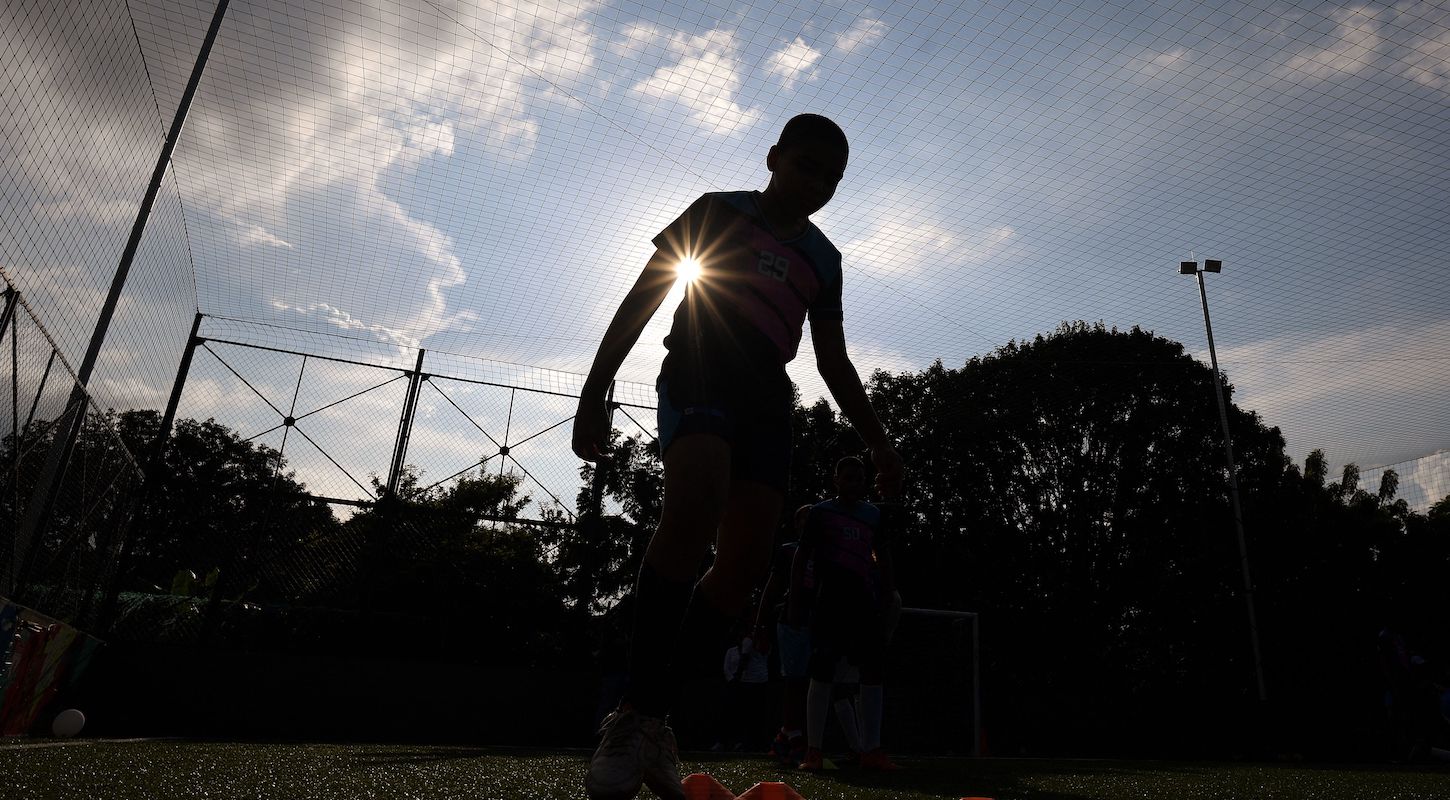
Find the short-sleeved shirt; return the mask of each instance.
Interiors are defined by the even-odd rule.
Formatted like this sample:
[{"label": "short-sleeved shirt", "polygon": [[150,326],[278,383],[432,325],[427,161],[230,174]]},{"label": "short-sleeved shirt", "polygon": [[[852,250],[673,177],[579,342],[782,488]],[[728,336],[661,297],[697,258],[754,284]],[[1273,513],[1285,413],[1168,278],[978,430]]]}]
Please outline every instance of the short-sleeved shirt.
[{"label": "short-sleeved shirt", "polygon": [[783,368],[797,353],[805,321],[841,320],[841,255],[820,230],[808,222],[802,234],[788,240],[778,240],[765,223],[753,191],[704,194],[653,240],[660,252],[681,258],[694,257],[703,265],[701,275],[688,287],[664,344],[669,351],[663,372],[673,380],[701,381],[742,392],[790,395],[790,384]]},{"label": "short-sleeved shirt", "polygon": [[812,554],[816,576],[822,580],[844,577],[868,590],[874,590],[877,573],[874,550],[884,546],[885,533],[880,510],[869,502],[845,503],[833,499],[819,503],[812,507],[807,520],[804,537],[812,546]]}]

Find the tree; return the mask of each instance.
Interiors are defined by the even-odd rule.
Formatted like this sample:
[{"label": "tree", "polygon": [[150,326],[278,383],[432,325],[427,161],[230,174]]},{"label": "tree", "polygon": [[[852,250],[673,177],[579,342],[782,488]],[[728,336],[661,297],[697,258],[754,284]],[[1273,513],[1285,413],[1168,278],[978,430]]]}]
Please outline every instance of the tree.
[{"label": "tree", "polygon": [[[1143,746],[1162,721],[1137,713],[1169,701],[1210,707],[1251,687],[1252,675],[1212,374],[1176,343],[1141,330],[1072,323],[1027,342],[1013,342],[956,370],[937,364],[919,373],[872,376],[872,401],[900,442],[911,471],[906,502],[917,518],[898,555],[903,593],[911,604],[983,611],[984,637],[994,645],[985,662],[1003,720],[1053,718],[1056,724],[999,732],[999,740],[1022,735],[1027,746],[1076,747],[1104,734],[1104,720],[1119,720],[1121,738],[1141,729]],[[1249,494],[1272,490],[1287,467],[1279,433],[1231,404],[1232,386],[1224,383],[1242,488]]]}]

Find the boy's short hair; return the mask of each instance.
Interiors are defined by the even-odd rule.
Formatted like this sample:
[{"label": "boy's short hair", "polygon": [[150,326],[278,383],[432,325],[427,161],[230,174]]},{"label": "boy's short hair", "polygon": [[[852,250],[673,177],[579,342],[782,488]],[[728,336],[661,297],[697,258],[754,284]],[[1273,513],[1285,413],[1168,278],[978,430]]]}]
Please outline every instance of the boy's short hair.
[{"label": "boy's short hair", "polygon": [[811,113],[796,115],[788,121],[781,131],[777,146],[786,147],[806,143],[822,143],[839,147],[849,153],[849,146],[846,136],[840,127],[831,120],[823,116]]},{"label": "boy's short hair", "polygon": [[853,466],[865,472],[865,466],[863,460],[856,456],[847,456],[838,460],[835,469],[839,474],[843,467]]}]

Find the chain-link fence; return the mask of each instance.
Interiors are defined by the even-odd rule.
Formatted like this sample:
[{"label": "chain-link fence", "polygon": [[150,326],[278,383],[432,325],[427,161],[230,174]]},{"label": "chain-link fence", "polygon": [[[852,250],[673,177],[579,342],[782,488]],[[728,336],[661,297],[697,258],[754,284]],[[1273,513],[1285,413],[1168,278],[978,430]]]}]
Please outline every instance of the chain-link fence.
[{"label": "chain-link fence", "polygon": [[[200,316],[173,393],[180,412],[164,448],[146,456],[159,459],[137,522],[131,529],[106,621],[115,638],[171,643],[224,643],[334,652],[367,646],[370,631],[402,624],[436,645],[434,655],[465,655],[469,648],[441,633],[464,614],[499,635],[520,634],[511,648],[517,655],[557,646],[572,624],[556,613],[588,609],[596,598],[584,595],[521,610],[543,587],[567,584],[562,554],[585,529],[580,517],[621,513],[613,498],[581,492],[581,474],[568,442],[582,376],[421,350],[408,351],[355,338],[312,334]],[[620,435],[653,441],[650,386],[616,383],[612,406]],[[119,415],[144,439],[155,439],[161,421],[131,413]]]},{"label": "chain-link fence", "polygon": [[[78,384],[70,363],[19,291],[9,286],[4,296],[4,327],[0,339],[4,352],[6,434],[0,444],[5,466],[0,503],[5,533],[0,539],[0,586],[16,600],[81,628],[93,625],[101,597],[114,575],[119,548],[143,477],[137,457],[124,440],[117,415],[101,409],[88,394],[76,391]],[[55,472],[67,428],[77,416],[81,418],[66,470]]]}]

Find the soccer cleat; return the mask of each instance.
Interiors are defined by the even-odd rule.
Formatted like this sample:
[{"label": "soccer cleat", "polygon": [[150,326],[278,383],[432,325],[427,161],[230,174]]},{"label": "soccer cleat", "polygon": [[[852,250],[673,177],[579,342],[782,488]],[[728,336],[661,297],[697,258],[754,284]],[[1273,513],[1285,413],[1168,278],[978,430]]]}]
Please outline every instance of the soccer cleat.
[{"label": "soccer cleat", "polygon": [[769,755],[786,768],[794,768],[804,757],[806,745],[804,736],[800,734],[789,736],[783,729],[778,731],[770,747]]},{"label": "soccer cleat", "polygon": [[862,754],[860,764],[864,769],[880,771],[896,771],[902,768],[890,760],[883,749],[877,748],[867,753]]},{"label": "soccer cleat", "polygon": [[600,727],[601,741],[591,759],[585,778],[585,789],[590,800],[632,800],[638,793],[643,782],[643,770],[640,758],[642,742],[642,717],[631,709],[621,709],[613,712],[604,719]]},{"label": "soccer cleat", "polygon": [[805,771],[820,771],[824,769],[823,756],[822,752],[818,749],[813,747],[808,747],[803,758],[798,765],[798,769]]},{"label": "soccer cleat", "polygon": [[640,742],[637,752],[637,762],[642,771],[642,781],[660,800],[685,800],[685,795],[679,771],[678,749],[673,731],[663,719],[646,716],[639,716]]}]

